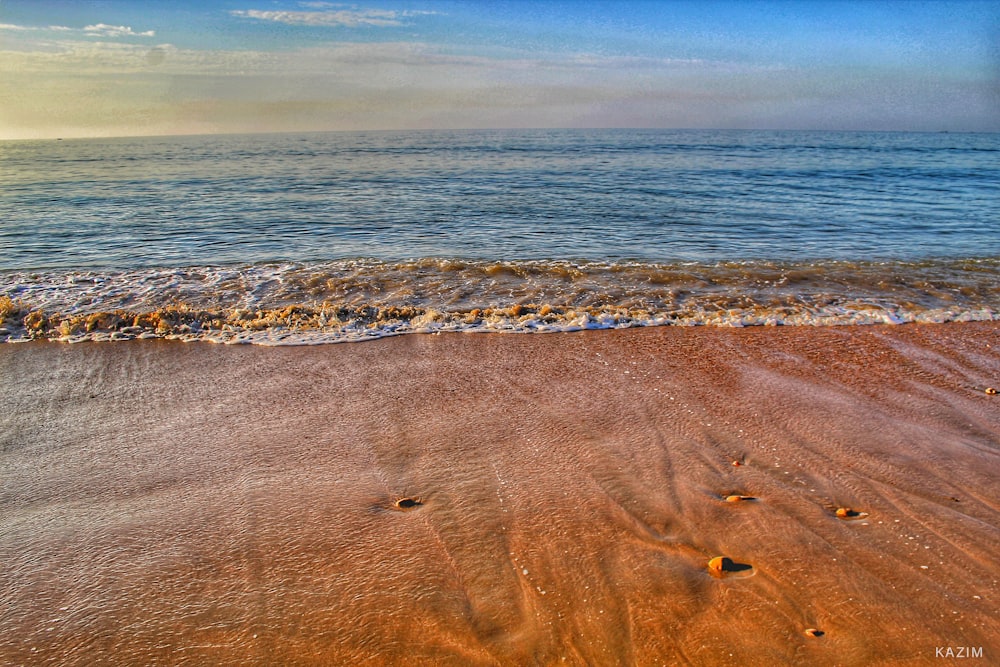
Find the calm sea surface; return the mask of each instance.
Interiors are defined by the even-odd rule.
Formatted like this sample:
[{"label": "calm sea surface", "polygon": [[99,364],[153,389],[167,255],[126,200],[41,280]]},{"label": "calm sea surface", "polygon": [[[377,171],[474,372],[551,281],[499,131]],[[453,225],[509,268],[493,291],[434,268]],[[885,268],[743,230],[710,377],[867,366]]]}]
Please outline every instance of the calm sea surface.
[{"label": "calm sea surface", "polygon": [[85,140],[0,143],[0,295],[9,298],[1,335],[13,340],[42,336],[70,339],[153,335],[239,342],[322,342],[430,330],[553,330],[653,324],[826,324],[995,318],[1000,311],[1000,134],[617,131],[500,131],[348,133]]}]

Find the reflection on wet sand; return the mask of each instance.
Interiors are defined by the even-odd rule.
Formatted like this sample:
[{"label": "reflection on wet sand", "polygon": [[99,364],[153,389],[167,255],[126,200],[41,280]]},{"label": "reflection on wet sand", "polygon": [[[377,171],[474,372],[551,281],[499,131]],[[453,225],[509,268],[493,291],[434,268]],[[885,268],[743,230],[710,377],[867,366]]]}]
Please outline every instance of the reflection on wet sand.
[{"label": "reflection on wet sand", "polygon": [[47,343],[0,346],[2,429],[0,505],[0,664],[579,664],[934,664],[936,646],[982,646],[985,655],[997,655],[1000,518],[995,470],[1000,446],[1000,404],[983,390],[1000,378],[996,323],[917,326],[730,330],[665,328],[532,336],[451,335],[398,337],[364,344],[281,349],[146,341],[71,346]]}]

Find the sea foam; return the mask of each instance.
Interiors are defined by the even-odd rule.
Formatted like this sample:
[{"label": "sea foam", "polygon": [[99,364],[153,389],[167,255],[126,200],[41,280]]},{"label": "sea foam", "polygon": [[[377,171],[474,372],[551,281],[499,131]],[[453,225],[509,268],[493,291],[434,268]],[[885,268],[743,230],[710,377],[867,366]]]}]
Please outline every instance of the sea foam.
[{"label": "sea foam", "polygon": [[849,262],[801,263],[747,262],[706,265],[690,264],[531,262],[476,262],[430,258],[396,263],[356,260],[309,265],[288,263],[229,267],[196,267],[110,272],[26,272],[0,274],[2,338],[12,342],[41,338],[68,342],[152,338],[277,345],[357,341],[410,333],[471,332],[544,333],[649,326],[820,326],[992,320],[1000,314],[1000,262],[993,260],[856,263]]}]

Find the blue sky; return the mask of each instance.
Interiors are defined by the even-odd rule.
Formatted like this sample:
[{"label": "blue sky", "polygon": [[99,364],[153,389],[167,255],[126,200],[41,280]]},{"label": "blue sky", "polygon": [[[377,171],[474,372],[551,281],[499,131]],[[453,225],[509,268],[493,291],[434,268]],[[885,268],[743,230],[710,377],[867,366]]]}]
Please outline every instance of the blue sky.
[{"label": "blue sky", "polygon": [[1000,131],[1000,2],[944,1],[655,2],[330,2],[256,0],[92,1],[0,0],[0,138],[174,134],[269,131],[508,127],[660,127]]}]

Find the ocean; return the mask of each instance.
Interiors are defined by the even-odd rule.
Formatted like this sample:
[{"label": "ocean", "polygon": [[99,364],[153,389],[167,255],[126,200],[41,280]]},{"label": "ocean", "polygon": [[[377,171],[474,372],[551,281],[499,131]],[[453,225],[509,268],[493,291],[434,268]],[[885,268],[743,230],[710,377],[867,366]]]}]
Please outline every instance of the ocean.
[{"label": "ocean", "polygon": [[[969,647],[992,659],[1000,636],[1000,509],[996,503],[1000,434],[1000,135],[628,131],[374,133],[0,142],[0,341],[0,488],[0,665],[87,667],[94,665],[767,665],[931,665],[940,647]],[[512,335],[407,335],[453,331]]]},{"label": "ocean", "polygon": [[614,130],[511,130],[335,133],[0,142],[0,339],[13,342],[42,338],[70,341],[157,338],[277,345],[355,341],[413,332],[468,331],[546,332],[662,325],[823,325],[990,320],[1000,318],[1000,134]]}]

